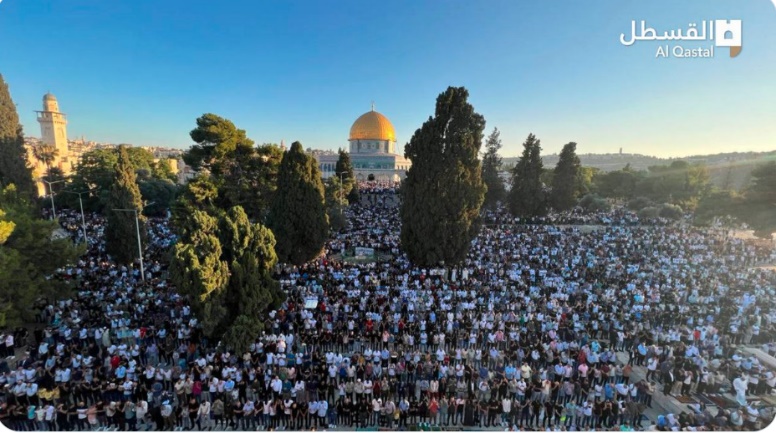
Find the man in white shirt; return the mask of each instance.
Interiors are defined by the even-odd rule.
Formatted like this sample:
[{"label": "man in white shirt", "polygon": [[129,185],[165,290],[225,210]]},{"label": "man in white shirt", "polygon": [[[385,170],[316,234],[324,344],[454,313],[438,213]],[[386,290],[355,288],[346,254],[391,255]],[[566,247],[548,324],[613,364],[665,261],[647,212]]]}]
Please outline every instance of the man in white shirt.
[{"label": "man in white shirt", "polygon": [[326,417],[329,405],[327,399],[321,399],[318,403],[317,408],[318,426],[323,429],[326,424]]}]

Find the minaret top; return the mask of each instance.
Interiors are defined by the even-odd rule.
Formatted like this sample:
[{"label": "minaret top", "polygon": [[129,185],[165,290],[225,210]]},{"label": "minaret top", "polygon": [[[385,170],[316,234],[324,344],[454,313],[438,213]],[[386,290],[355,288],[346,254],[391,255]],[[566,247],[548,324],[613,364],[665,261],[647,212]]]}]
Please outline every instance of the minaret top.
[{"label": "minaret top", "polygon": [[43,111],[50,112],[59,112],[58,102],[55,96],[49,92],[43,96]]}]

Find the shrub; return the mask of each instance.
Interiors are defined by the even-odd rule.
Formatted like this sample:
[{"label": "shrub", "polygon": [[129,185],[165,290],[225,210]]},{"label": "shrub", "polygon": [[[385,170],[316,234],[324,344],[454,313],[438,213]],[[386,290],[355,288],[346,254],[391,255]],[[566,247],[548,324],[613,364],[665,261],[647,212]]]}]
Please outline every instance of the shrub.
[{"label": "shrub", "polygon": [[636,197],[628,202],[627,207],[632,210],[639,211],[643,209],[648,207],[653,206],[653,202],[649,199],[645,197]]},{"label": "shrub", "polygon": [[659,216],[668,219],[677,220],[683,217],[683,212],[682,208],[676,205],[670,204],[663,204],[660,208],[659,212]]},{"label": "shrub", "polygon": [[656,207],[652,206],[648,206],[650,207],[645,207],[638,212],[638,217],[643,220],[646,219],[653,219],[659,217],[660,209]]},{"label": "shrub", "polygon": [[595,194],[587,194],[579,201],[578,205],[588,213],[600,212],[604,212],[609,210],[611,206],[607,200]]}]

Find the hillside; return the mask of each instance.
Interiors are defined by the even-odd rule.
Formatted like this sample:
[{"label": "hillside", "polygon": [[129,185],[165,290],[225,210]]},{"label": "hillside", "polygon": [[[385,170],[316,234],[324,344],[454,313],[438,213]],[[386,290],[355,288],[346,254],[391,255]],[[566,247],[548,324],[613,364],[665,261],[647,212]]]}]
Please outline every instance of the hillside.
[{"label": "hillside", "polygon": [[[676,160],[682,160],[692,163],[703,163],[708,167],[712,183],[718,187],[739,189],[748,184],[752,169],[759,164],[768,161],[776,160],[776,151],[768,152],[725,153],[710,155],[702,155],[679,158],[665,158],[636,154],[579,154],[582,165],[598,168],[604,171],[612,171],[622,169],[628,164],[635,170],[647,170],[649,166],[658,165],[667,165]],[[542,156],[545,167],[554,167],[559,159],[557,154]],[[505,168],[511,166],[517,162],[518,158],[503,158]]]}]

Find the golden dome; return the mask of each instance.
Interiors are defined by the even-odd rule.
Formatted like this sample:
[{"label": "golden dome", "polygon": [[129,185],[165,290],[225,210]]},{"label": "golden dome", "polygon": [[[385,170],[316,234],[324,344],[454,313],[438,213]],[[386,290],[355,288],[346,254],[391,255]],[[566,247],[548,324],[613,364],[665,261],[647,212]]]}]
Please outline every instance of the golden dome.
[{"label": "golden dome", "polygon": [[378,112],[372,110],[362,115],[355,121],[350,130],[349,140],[375,140],[396,142],[394,128],[388,118]]}]

